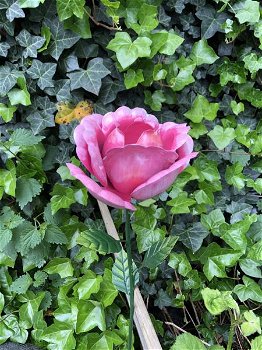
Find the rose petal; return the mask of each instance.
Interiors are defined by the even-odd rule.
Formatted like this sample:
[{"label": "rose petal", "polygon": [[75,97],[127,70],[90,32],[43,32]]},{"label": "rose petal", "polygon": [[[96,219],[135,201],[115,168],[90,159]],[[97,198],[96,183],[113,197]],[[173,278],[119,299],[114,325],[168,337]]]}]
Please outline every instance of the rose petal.
[{"label": "rose petal", "polygon": [[179,158],[182,158],[186,156],[192,152],[193,150],[193,141],[192,139],[188,134],[183,145],[176,150],[179,156]]},{"label": "rose petal", "polygon": [[70,163],[66,164],[70,171],[71,175],[80,180],[83,184],[94,197],[104,203],[113,207],[118,208],[124,208],[132,210],[136,210],[136,208],[129,202],[128,197],[114,192],[108,188],[104,188],[100,186],[94,181],[90,178],[78,167]]},{"label": "rose petal", "polygon": [[104,144],[102,153],[104,157],[108,151],[114,148],[119,148],[124,147],[125,143],[125,138],[122,132],[117,128],[115,128],[107,137],[104,143]]},{"label": "rose petal", "polygon": [[83,136],[84,133],[83,126],[79,125],[75,128],[74,133],[74,137],[76,145],[76,151],[77,155],[81,162],[86,168],[89,172],[92,172],[91,159],[88,151],[88,147],[85,140]]},{"label": "rose petal", "polygon": [[145,110],[141,108],[137,108],[131,109],[127,107],[123,106],[119,108],[114,112],[110,112],[105,115],[102,120],[102,129],[104,134],[107,135],[117,126],[121,131],[125,132],[128,127],[135,122],[142,122],[142,124],[147,124],[148,128],[152,128],[156,129],[159,125],[157,118],[155,116],[147,114]]},{"label": "rose petal", "polygon": [[104,157],[104,164],[108,178],[116,190],[122,193],[130,194],[136,187],[142,184],[155,174],[170,167],[170,165],[174,163],[177,157],[176,153],[172,151],[167,151],[161,148],[155,147],[145,147],[138,145],[128,145],[120,149],[113,149],[107,153],[106,157]]},{"label": "rose petal", "polygon": [[150,130],[151,126],[142,122],[134,122],[124,131],[125,139],[125,143],[126,145],[131,144],[135,144],[143,133],[148,130]]},{"label": "rose petal", "polygon": [[[100,117],[102,116],[94,114],[90,117],[83,118],[79,126],[75,130],[74,136],[77,148],[77,154],[80,154],[83,159],[84,157],[84,151],[88,150],[86,157],[86,161],[87,169],[100,181],[102,185],[107,186],[107,178],[102,159],[100,149],[101,146],[104,142],[104,136],[101,129],[100,124],[102,119]],[[83,138],[85,142],[86,146],[83,150]],[[99,118],[96,120],[95,118]],[[83,135],[80,137],[79,135]]]},{"label": "rose petal", "polygon": [[163,192],[173,183],[178,174],[184,170],[188,164],[190,160],[195,157],[199,153],[194,152],[172,164],[168,169],[161,171],[150,178],[147,181],[136,188],[135,188],[131,194],[131,198],[132,197],[138,200],[144,200],[150,198]]},{"label": "rose petal", "polygon": [[159,132],[157,131],[151,130],[147,130],[143,132],[136,143],[145,147],[151,147],[149,146],[157,147],[161,147],[163,146],[161,137]]},{"label": "rose petal", "polygon": [[170,150],[175,150],[184,144],[186,140],[187,134],[190,129],[190,127],[185,124],[176,124],[172,122],[166,122],[160,126],[160,132],[164,148]]}]

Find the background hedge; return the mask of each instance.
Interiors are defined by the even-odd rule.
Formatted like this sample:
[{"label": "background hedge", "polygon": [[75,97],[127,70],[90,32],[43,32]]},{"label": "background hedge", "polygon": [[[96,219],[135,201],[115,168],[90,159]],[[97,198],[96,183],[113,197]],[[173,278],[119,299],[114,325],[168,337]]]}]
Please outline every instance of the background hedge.
[{"label": "background hedge", "polygon": [[[101,1],[69,0],[0,0],[0,167],[0,312],[0,344],[8,340],[20,343],[32,342],[45,349],[86,349],[87,342],[90,349],[125,349],[128,329],[128,306],[111,282],[113,261],[110,255],[110,244],[100,245],[93,239],[105,232],[96,202],[79,182],[71,177],[65,165],[74,155],[72,132],[80,117],[92,111],[103,114],[122,105],[143,107],[158,117],[160,122],[172,121],[189,123],[199,157],[179,177],[171,189],[158,197],[139,204],[133,218],[133,252],[137,266],[141,268],[140,288],[147,304],[164,349],[210,349],[214,350],[231,349],[262,350],[261,321],[262,283],[261,263],[262,259],[261,171],[262,135],[261,131],[262,83],[262,9],[258,1],[248,0],[153,0]],[[111,210],[121,235],[125,218],[120,210]],[[140,347],[136,336],[135,350]]]}]

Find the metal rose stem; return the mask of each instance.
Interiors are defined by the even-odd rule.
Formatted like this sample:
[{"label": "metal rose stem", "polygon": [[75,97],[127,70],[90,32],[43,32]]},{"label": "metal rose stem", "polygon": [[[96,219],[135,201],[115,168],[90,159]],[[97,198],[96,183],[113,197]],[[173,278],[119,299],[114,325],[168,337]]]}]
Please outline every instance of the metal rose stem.
[{"label": "metal rose stem", "polygon": [[129,295],[130,309],[129,324],[128,345],[128,350],[132,350],[132,342],[133,328],[134,308],[134,279],[132,263],[131,241],[131,235],[130,218],[130,214],[128,209],[125,210],[126,218],[125,227],[126,243],[127,257],[128,261],[129,279]]},{"label": "metal rose stem", "polygon": [[[135,294],[134,299],[135,306],[134,315],[134,321],[141,343],[143,350],[162,350],[162,348],[151,320],[147,309],[138,287],[136,287],[134,294]],[[98,200],[98,204],[101,212],[102,217],[106,227],[107,233],[111,236],[118,240],[119,240],[119,236],[109,211],[107,205]],[[129,303],[129,297],[127,294],[127,299]],[[117,256],[117,252],[113,255]]]}]

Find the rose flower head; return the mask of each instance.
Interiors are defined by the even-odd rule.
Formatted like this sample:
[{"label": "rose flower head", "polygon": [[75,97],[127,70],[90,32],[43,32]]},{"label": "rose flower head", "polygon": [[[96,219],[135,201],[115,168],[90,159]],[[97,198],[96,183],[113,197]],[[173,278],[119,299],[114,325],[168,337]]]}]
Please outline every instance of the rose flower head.
[{"label": "rose flower head", "polygon": [[142,108],[131,109],[124,106],[119,108],[114,112],[110,112],[104,115],[96,114],[83,118],[74,131],[74,136],[77,156],[83,165],[99,182],[99,184],[87,175],[78,167],[70,163],[67,164],[72,176],[80,180],[92,195],[99,200],[113,207],[135,210],[135,208],[131,203],[131,199],[144,200],[164,192],[174,181],[178,175],[188,166],[190,159],[195,158],[198,152],[193,152],[193,139],[187,134],[190,128],[185,124],[178,124],[171,122],[160,124],[155,116],[149,114]]}]

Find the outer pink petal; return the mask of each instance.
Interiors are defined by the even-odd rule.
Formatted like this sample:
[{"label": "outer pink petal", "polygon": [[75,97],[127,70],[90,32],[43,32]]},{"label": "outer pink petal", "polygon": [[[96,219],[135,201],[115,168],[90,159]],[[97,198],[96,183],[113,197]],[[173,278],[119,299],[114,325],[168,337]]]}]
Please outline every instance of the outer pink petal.
[{"label": "outer pink petal", "polygon": [[132,197],[138,200],[144,200],[150,198],[163,192],[173,183],[178,174],[182,172],[186,168],[189,163],[190,159],[194,158],[199,153],[194,152],[179,160],[170,166],[169,169],[164,170],[153,176],[144,183],[139,186],[131,193],[131,197]]},{"label": "outer pink petal", "polygon": [[145,147],[138,145],[128,145],[123,148],[117,149],[113,149],[109,151],[104,159],[104,164],[108,178],[116,190],[122,193],[130,194],[135,188],[146,181],[155,174],[170,167],[170,165],[174,163],[177,157],[176,153],[172,151],[167,151],[158,147]]},{"label": "outer pink petal", "polygon": [[[100,149],[104,142],[104,136],[101,129],[100,125],[102,116],[94,114],[92,116],[83,118],[80,124],[75,128],[74,136],[77,148],[77,155],[80,155],[79,159],[84,159],[84,153],[87,149],[87,154],[83,163],[92,174],[105,186],[107,186],[107,178],[102,159]],[[83,140],[87,146],[83,148]]]},{"label": "outer pink petal", "polygon": [[117,128],[115,128],[107,137],[104,143],[104,144],[102,153],[104,157],[108,151],[114,148],[119,148],[124,147],[125,143],[125,138],[122,132]]},{"label": "outer pink petal", "polygon": [[132,210],[136,210],[136,208],[127,200],[127,196],[123,196],[114,192],[113,192],[108,188],[104,188],[100,186],[94,181],[90,178],[78,167],[70,163],[66,164],[69,169],[72,176],[73,176],[82,182],[84,186],[86,186],[88,190],[95,198],[108,205],[117,208],[124,208]]},{"label": "outer pink petal", "polygon": [[89,153],[87,144],[83,136],[84,132],[83,127],[80,125],[79,125],[75,128],[74,133],[74,137],[76,144],[76,151],[77,155],[81,162],[86,168],[88,171],[92,173],[91,159]]},{"label": "outer pink petal", "polygon": [[184,157],[190,154],[193,150],[193,141],[192,139],[188,134],[185,139],[185,141],[183,145],[175,151],[178,153],[179,157],[179,159]]},{"label": "outer pink petal", "polygon": [[157,118],[155,116],[147,114],[145,110],[141,108],[137,108],[131,109],[127,107],[123,106],[119,108],[114,112],[110,112],[104,115],[102,122],[102,129],[105,135],[107,135],[117,126],[121,131],[125,131],[129,126],[135,122],[141,122],[148,125],[148,128],[152,128],[156,129],[159,125]]},{"label": "outer pink petal", "polygon": [[160,131],[163,143],[165,149],[174,150],[175,150],[184,144],[186,140],[187,134],[190,129],[190,127],[185,124],[177,124],[172,122],[168,122],[163,124],[160,126]]}]

